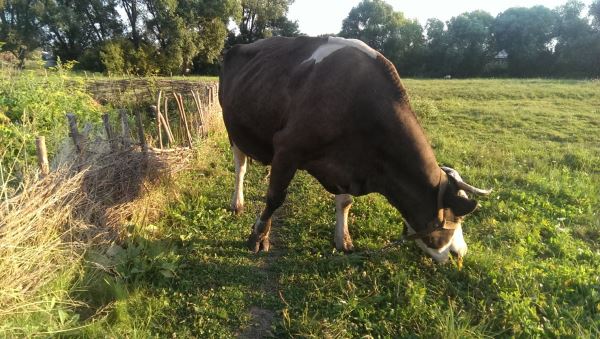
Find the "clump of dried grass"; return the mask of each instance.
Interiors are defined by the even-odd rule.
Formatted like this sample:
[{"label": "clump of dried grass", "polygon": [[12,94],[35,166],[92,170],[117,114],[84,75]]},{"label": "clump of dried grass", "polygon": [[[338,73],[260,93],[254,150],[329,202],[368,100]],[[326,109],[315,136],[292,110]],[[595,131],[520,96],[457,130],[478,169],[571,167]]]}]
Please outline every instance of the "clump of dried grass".
[{"label": "clump of dried grass", "polygon": [[[158,181],[186,167],[190,152],[184,149],[167,152],[150,152],[146,155],[136,148],[113,153],[91,152],[92,148],[105,150],[106,146],[88,148],[86,155],[66,158],[77,159],[68,165],[63,165],[46,177],[22,189],[19,195],[0,202],[0,320],[18,313],[30,313],[40,311],[47,306],[39,298],[45,298],[40,291],[60,274],[80,264],[85,250],[90,247],[109,243],[118,239],[122,231],[120,226],[134,216],[140,199]],[[68,299],[68,293],[63,293],[61,301],[75,307],[78,303]]]},{"label": "clump of dried grass", "polygon": [[53,173],[43,180],[37,182],[26,189],[19,195],[0,204],[0,274],[0,315],[11,311],[17,304],[27,301],[27,295],[44,285],[54,277],[56,273],[64,268],[64,263],[77,254],[76,248],[80,245],[69,235],[75,231],[88,226],[72,217],[75,208],[86,199],[80,189],[86,170],[69,177],[66,170],[62,169]]}]

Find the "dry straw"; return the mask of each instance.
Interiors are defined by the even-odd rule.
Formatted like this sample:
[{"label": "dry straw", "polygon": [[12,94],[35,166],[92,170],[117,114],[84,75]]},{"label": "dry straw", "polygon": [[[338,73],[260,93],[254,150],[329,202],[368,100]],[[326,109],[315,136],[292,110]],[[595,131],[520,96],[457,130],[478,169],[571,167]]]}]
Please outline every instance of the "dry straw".
[{"label": "dry straw", "polygon": [[[90,152],[91,148],[104,150],[110,148],[104,145],[88,148],[87,156],[68,156],[63,158],[77,158],[76,162],[55,170],[45,177],[22,189],[19,195],[0,202],[0,324],[3,318],[13,316],[18,313],[29,313],[43,311],[49,302],[55,303],[56,297],[48,298],[43,288],[61,274],[78,266],[87,248],[113,242],[119,238],[123,222],[132,218],[141,208],[140,203],[145,191],[151,190],[155,184],[187,166],[190,151],[182,149],[165,152],[149,152],[146,156],[136,147],[116,153]],[[79,304],[68,298],[68,293],[63,293],[58,302],[67,303],[73,307]]]}]

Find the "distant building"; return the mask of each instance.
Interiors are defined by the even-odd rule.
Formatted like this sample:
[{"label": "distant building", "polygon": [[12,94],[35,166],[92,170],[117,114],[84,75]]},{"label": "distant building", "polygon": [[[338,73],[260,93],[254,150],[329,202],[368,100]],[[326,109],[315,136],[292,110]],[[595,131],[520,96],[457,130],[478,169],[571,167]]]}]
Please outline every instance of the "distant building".
[{"label": "distant building", "polygon": [[504,49],[503,49],[495,55],[494,59],[497,61],[503,62],[507,60],[509,55],[507,51]]}]

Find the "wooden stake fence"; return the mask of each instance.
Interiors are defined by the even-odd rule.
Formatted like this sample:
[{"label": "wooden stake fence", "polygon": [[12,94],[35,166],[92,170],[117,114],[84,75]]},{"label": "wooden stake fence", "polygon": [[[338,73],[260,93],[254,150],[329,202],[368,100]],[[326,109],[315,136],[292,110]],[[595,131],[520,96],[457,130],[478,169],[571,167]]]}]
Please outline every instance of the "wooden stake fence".
[{"label": "wooden stake fence", "polygon": [[[111,152],[129,151],[135,146],[139,146],[144,155],[149,152],[158,153],[179,151],[183,148],[176,144],[182,142],[188,145],[184,148],[192,149],[194,138],[204,138],[208,132],[208,116],[217,110],[216,101],[218,86],[210,86],[205,89],[204,98],[200,98],[202,93],[192,89],[188,91],[187,109],[183,94],[173,91],[172,94],[175,101],[179,119],[170,120],[168,112],[170,96],[163,95],[163,91],[159,91],[156,105],[151,106],[153,120],[156,125],[152,130],[157,131],[155,142],[158,142],[157,148],[152,147],[148,142],[144,128],[142,111],[138,110],[134,111],[136,142],[132,140],[131,132],[128,115],[128,110],[124,109],[117,110],[119,128],[115,129],[111,124],[109,113],[103,113],[102,119],[106,140],[109,144]],[[69,135],[72,139],[75,146],[76,153],[82,156],[88,146],[87,137],[92,125],[87,124],[82,133],[79,131],[77,117],[72,113],[68,113],[66,117],[68,121]],[[44,136],[38,136],[36,140],[36,147],[38,164],[40,169],[41,177],[47,176],[50,171],[46,146]],[[172,127],[178,127],[180,139],[176,140]]]}]

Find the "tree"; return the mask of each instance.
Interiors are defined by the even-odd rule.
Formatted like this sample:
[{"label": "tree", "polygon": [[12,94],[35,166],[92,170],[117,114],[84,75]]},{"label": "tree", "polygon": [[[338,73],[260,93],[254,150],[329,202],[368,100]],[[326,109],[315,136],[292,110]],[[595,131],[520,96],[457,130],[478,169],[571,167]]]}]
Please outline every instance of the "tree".
[{"label": "tree", "polygon": [[298,22],[289,20],[287,17],[283,16],[271,22],[271,32],[273,36],[297,37],[303,34],[300,32]]},{"label": "tree", "polygon": [[424,55],[425,63],[424,68],[427,75],[438,77],[449,74],[449,70],[446,66],[446,54],[449,44],[447,31],[445,29],[445,23],[438,19],[432,18],[427,20],[425,27],[426,34],[425,51],[425,57]]},{"label": "tree", "polygon": [[510,74],[514,76],[548,75],[552,66],[552,41],[556,23],[556,14],[544,6],[535,6],[530,8],[511,8],[498,15],[493,25],[492,30],[496,40],[497,50],[505,49],[508,53],[508,66]]},{"label": "tree", "polygon": [[381,52],[394,62],[403,74],[415,74],[422,65],[419,57],[423,52],[424,41],[422,28],[416,20],[407,20],[401,12],[395,12],[390,5],[381,0],[363,0],[358,6],[353,8],[343,22],[341,32],[338,34],[342,37],[360,39],[373,48]]},{"label": "tree", "polygon": [[286,16],[289,7],[293,2],[293,0],[242,0],[241,5],[241,20],[239,24],[239,35],[233,39],[232,43],[248,43],[274,35],[286,35],[293,36],[299,34],[297,23],[289,21]]},{"label": "tree", "polygon": [[19,66],[23,67],[25,59],[32,51],[43,43],[41,36],[41,26],[38,18],[43,11],[43,4],[37,0],[0,0],[0,41],[4,42],[1,50],[13,53],[19,60]]},{"label": "tree", "polygon": [[212,62],[217,59],[223,47],[227,32],[227,24],[230,17],[235,17],[239,10],[239,2],[235,0],[216,1],[196,0],[143,0],[148,14],[146,25],[148,40],[156,46],[156,57],[162,73],[180,73],[192,68],[194,60],[201,62]]},{"label": "tree", "polygon": [[142,38],[140,31],[139,23],[141,20],[144,13],[143,0],[121,0],[120,2],[123,9],[126,15],[129,24],[129,28],[131,31],[131,39],[135,47],[139,48]]},{"label": "tree", "polygon": [[44,9],[40,16],[40,21],[46,34],[46,40],[52,47],[56,55],[63,60],[79,60],[87,50],[94,50],[95,54],[104,42],[121,35],[123,29],[116,8],[116,0],[44,0]]},{"label": "tree", "polygon": [[571,0],[564,5],[559,7],[555,11],[557,17],[555,55],[556,60],[555,71],[561,75],[577,76],[597,74],[599,59],[600,61],[600,48],[598,40],[586,18],[582,16],[585,4],[576,0]]},{"label": "tree", "polygon": [[491,33],[491,29],[494,19],[489,13],[482,11],[472,11],[452,18],[448,23],[448,28],[447,35],[449,48],[446,54],[446,64],[449,68],[449,74],[465,77],[471,77],[481,75],[484,67],[492,57],[493,51],[493,42]]},{"label": "tree", "polygon": [[593,24],[596,30],[600,32],[600,0],[596,0],[590,5],[589,12],[590,16],[592,16],[593,20]]}]

